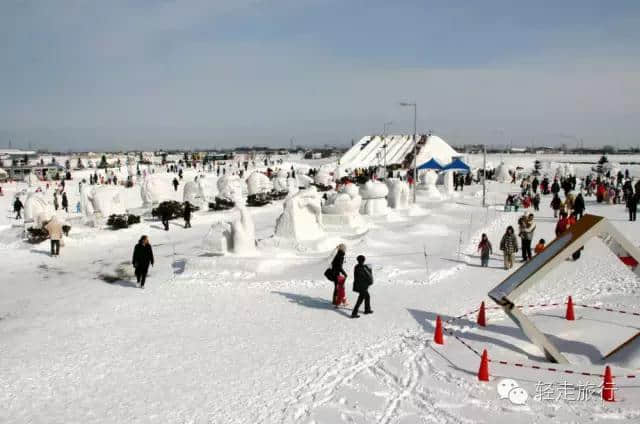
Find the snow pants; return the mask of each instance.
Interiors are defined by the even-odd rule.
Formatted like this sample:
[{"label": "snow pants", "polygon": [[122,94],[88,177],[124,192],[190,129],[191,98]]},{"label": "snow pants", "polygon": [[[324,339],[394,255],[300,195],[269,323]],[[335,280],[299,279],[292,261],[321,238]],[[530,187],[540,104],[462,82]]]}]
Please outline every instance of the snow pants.
[{"label": "snow pants", "polygon": [[513,267],[514,257],[514,253],[508,253],[504,252],[504,265],[505,269],[510,269]]},{"label": "snow pants", "polygon": [[368,290],[359,293],[358,298],[353,310],[352,315],[354,316],[358,314],[358,311],[360,307],[364,300],[365,308],[365,312],[369,312],[371,311],[370,302],[370,296],[368,292]]}]

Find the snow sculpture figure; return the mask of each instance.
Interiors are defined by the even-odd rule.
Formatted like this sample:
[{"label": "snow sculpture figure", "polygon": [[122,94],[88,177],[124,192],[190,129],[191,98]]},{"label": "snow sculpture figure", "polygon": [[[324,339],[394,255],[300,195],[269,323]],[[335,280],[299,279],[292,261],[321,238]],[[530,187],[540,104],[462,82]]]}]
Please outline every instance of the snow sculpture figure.
[{"label": "snow sculpture figure", "polygon": [[215,197],[214,189],[206,180],[202,175],[197,181],[197,187],[199,196],[201,201],[205,204],[214,199]]},{"label": "snow sculpture figure", "polygon": [[39,181],[40,182],[38,178],[34,173],[27,174],[26,181],[29,187],[33,187],[38,185]]},{"label": "snow sculpture figure", "polygon": [[405,209],[409,207],[409,201],[410,191],[408,183],[404,182],[397,178],[391,178],[387,180],[387,186],[389,190],[388,200],[389,206],[394,209]]},{"label": "snow sculpture figure", "polygon": [[235,219],[231,224],[232,249],[235,254],[245,255],[250,254],[255,252],[255,227],[253,219],[248,209],[244,205],[236,207],[240,214],[239,219]]},{"label": "snow sculpture figure", "polygon": [[143,207],[150,208],[160,203],[161,199],[162,188],[161,186],[162,182],[157,178],[155,178],[151,175],[147,175],[144,179],[141,186],[141,196],[143,203]]},{"label": "snow sculpture figure", "polygon": [[455,191],[454,189],[453,172],[449,171],[443,173],[443,184],[445,193],[451,194]]},{"label": "snow sculpture figure", "polygon": [[274,177],[273,184],[273,189],[277,192],[286,192],[288,189],[287,181],[288,177],[287,172],[283,170],[280,170],[275,178]]},{"label": "snow sculpture figure", "polygon": [[196,206],[200,207],[203,202],[198,184],[196,181],[190,181],[185,184],[183,190],[183,202],[188,202]]},{"label": "snow sculpture figure", "polygon": [[30,193],[27,197],[24,204],[24,216],[25,222],[33,221],[33,227],[39,228],[46,222],[48,222],[55,214],[55,209],[51,202],[47,201],[45,197],[42,193]]},{"label": "snow sculpture figure", "polygon": [[341,233],[358,233],[366,231],[367,227],[366,223],[362,218],[359,212],[362,201],[357,184],[349,183],[340,187],[339,191],[328,195],[327,202],[322,206],[323,218],[323,225],[326,231]]},{"label": "snow sculpture figure", "polygon": [[248,197],[247,202],[250,206],[262,206],[268,204],[270,200],[269,195],[273,187],[268,177],[260,172],[256,171],[251,174],[247,180]]},{"label": "snow sculpture figure", "polygon": [[218,179],[217,184],[218,192],[218,197],[230,201],[232,201],[237,198],[240,198],[243,191],[243,186],[241,181],[239,177],[232,175],[227,175]]},{"label": "snow sculpture figure", "polygon": [[324,238],[326,234],[322,226],[321,203],[320,197],[315,186],[299,192],[285,201],[283,212],[277,220],[276,224],[275,235],[282,238],[294,240],[298,242],[313,241]]},{"label": "snow sculpture figure", "polygon": [[332,186],[333,177],[327,168],[321,168],[316,175],[314,180],[315,184],[320,191],[327,191],[331,189],[333,185]]},{"label": "snow sculpture figure", "polygon": [[290,197],[298,193],[299,191],[298,183],[296,178],[289,177],[286,181],[287,181],[287,192],[289,197]]},{"label": "snow sculpture figure", "polygon": [[85,219],[88,218],[93,217],[94,211],[93,205],[91,202],[90,198],[92,194],[93,187],[85,183],[82,186],[80,190],[80,200],[81,212]]},{"label": "snow sculpture figure", "polygon": [[426,195],[429,200],[442,200],[442,195],[436,186],[438,176],[435,171],[430,170],[423,173],[421,177],[422,179],[422,188],[426,191]]},{"label": "snow sculpture figure", "polygon": [[208,231],[203,241],[203,248],[207,253],[215,255],[224,255],[230,250],[232,242],[231,227],[229,223],[225,222],[219,222],[213,224]]},{"label": "snow sculpture figure", "polygon": [[378,216],[387,214],[388,210],[388,206],[386,196],[388,195],[389,191],[386,185],[378,181],[369,180],[364,185],[360,187],[360,194],[363,200],[360,209],[360,213],[364,215]]},{"label": "snow sculpture figure", "polygon": [[118,187],[108,186],[95,186],[88,196],[88,198],[94,210],[94,215],[99,214],[105,218],[113,214],[126,214],[126,209],[121,197],[121,191]]}]

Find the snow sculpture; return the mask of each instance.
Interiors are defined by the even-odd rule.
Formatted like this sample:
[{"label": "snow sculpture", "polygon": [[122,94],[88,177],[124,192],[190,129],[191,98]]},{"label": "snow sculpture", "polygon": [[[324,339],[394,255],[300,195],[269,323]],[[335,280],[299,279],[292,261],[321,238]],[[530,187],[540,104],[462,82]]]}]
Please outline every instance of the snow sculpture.
[{"label": "snow sculpture", "polygon": [[248,209],[244,206],[236,207],[240,214],[239,219],[235,219],[231,224],[231,228],[232,248],[234,253],[237,254],[246,255],[255,252],[255,227],[253,219]]},{"label": "snow sculpture", "polygon": [[436,186],[438,176],[435,171],[430,170],[422,173],[422,187],[426,192],[426,197],[430,200],[442,200],[442,195]]},{"label": "snow sculpture", "polygon": [[162,189],[162,182],[157,178],[152,177],[154,176],[147,175],[144,179],[141,186],[141,195],[143,203],[143,207],[148,208],[156,205],[160,203],[161,199]]},{"label": "snow sculpture", "polygon": [[409,201],[410,191],[408,183],[404,182],[397,178],[391,178],[387,180],[387,186],[389,190],[388,200],[389,206],[394,209],[405,209],[409,207]]},{"label": "snow sculpture", "polygon": [[218,197],[230,201],[240,198],[243,191],[243,185],[239,177],[231,175],[227,175],[218,179],[217,184],[218,192]]},{"label": "snow sculpture", "polygon": [[443,184],[445,193],[450,194],[454,192],[453,172],[449,171],[443,173]]},{"label": "snow sculpture", "polygon": [[364,185],[360,187],[360,194],[363,200],[363,201],[360,207],[360,213],[364,215],[370,215],[374,216],[379,215],[384,215],[388,212],[388,208],[386,196],[388,195],[389,191],[386,185],[378,181],[369,180]]},{"label": "snow sculpture", "polygon": [[285,192],[288,190],[288,186],[287,182],[288,176],[286,171],[282,170],[280,170],[276,176],[273,181],[273,189],[277,192]]},{"label": "snow sculpture", "polygon": [[239,217],[230,222],[221,222],[213,224],[205,236],[203,243],[204,250],[211,254],[222,255],[231,252],[240,255],[249,255],[255,252],[256,248],[255,239],[255,227],[253,219],[248,209],[244,206],[240,206],[235,208],[239,213]]},{"label": "snow sculpture", "polygon": [[183,190],[183,201],[199,207],[201,207],[205,200],[202,196],[202,193],[198,182],[194,181],[190,181],[185,184]]},{"label": "snow sculpture", "polygon": [[99,214],[105,218],[113,214],[126,214],[126,209],[121,197],[121,191],[118,187],[108,186],[96,186],[89,194],[88,199],[93,207],[94,215]]},{"label": "snow sculpture", "polygon": [[45,196],[41,193],[30,193],[27,197],[24,203],[24,218],[26,222],[33,222],[34,227],[40,228],[43,224],[51,219],[55,214],[55,209],[51,202],[46,200]]},{"label": "snow sculpture", "polygon": [[322,226],[321,203],[319,194],[315,186],[299,192],[285,201],[283,212],[277,220],[275,232],[276,236],[297,241],[311,241],[318,240],[325,237],[325,232]]},{"label": "snow sculpture", "polygon": [[501,162],[499,166],[497,168],[495,173],[496,179],[496,181],[503,183],[506,183],[511,182],[512,179],[510,173],[509,175],[509,170],[504,162]]},{"label": "snow sculpture", "polygon": [[199,194],[201,202],[206,203],[215,198],[214,188],[208,183],[204,177],[200,177],[197,181],[198,194]]},{"label": "snow sculpture", "polygon": [[271,191],[272,185],[268,177],[264,174],[255,170],[247,179],[247,187],[249,196],[255,196],[261,194],[265,194]]},{"label": "snow sculpture", "polygon": [[230,246],[232,242],[231,227],[229,223],[225,222],[219,222],[213,224],[208,231],[203,241],[203,249],[210,254],[219,255],[224,255],[230,250]]},{"label": "snow sculpture", "polygon": [[94,212],[93,204],[90,199],[92,195],[92,191],[93,187],[85,183],[81,185],[80,194],[80,199],[81,213],[85,218],[89,218],[93,216]]},{"label": "snow sculpture", "polygon": [[366,230],[366,224],[359,212],[362,200],[357,185],[349,183],[340,187],[339,191],[328,195],[327,202],[322,206],[323,218],[322,222],[326,231],[333,232],[337,232],[342,234],[350,232],[353,233],[358,233]]},{"label": "snow sculpture", "polygon": [[332,188],[333,177],[327,168],[321,168],[315,176],[314,182],[318,188],[322,191],[326,191]]}]

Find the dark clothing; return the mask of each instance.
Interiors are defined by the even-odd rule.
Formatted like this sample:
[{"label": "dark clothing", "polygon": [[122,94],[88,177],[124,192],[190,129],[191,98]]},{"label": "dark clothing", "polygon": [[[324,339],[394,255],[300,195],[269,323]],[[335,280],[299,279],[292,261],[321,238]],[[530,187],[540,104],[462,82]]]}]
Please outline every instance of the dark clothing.
[{"label": "dark clothing", "polygon": [[68,214],[68,199],[65,192],[64,194],[63,192],[62,199],[62,203],[61,201],[62,207]]},{"label": "dark clothing", "polygon": [[581,219],[584,213],[585,209],[585,203],[582,194],[578,194],[574,200],[573,209],[576,214],[578,219]]},{"label": "dark clothing", "polygon": [[149,266],[154,264],[154,260],[152,248],[150,244],[145,245],[141,243],[139,243],[135,246],[132,261],[132,263],[135,269],[135,273],[137,282],[140,283],[141,287],[144,287]]},{"label": "dark clothing", "polygon": [[334,277],[334,281],[336,281],[339,274],[342,274],[346,279],[347,275],[343,268],[345,256],[344,252],[339,249],[331,263],[331,269]]},{"label": "dark clothing", "polygon": [[22,203],[19,198],[16,198],[15,202],[14,203],[14,211],[16,214],[16,219],[20,219],[21,217],[21,211],[24,207]]},{"label": "dark clothing", "polygon": [[627,201],[627,207],[629,211],[629,221],[636,221],[637,206],[638,204],[639,196],[636,192],[636,194],[632,194],[628,196]]},{"label": "dark clothing", "polygon": [[364,301],[365,307],[365,313],[371,313],[370,296],[367,290],[360,292],[359,293],[359,294],[355,305],[352,314],[352,316],[357,316],[358,314],[359,309],[363,301]]},{"label": "dark clothing", "polygon": [[532,244],[532,240],[526,238],[522,238],[522,253],[523,261],[531,260],[532,256],[531,245]]},{"label": "dark clothing", "polygon": [[132,259],[132,263],[134,267],[147,267],[154,264],[154,258],[152,248],[150,244],[145,245],[141,243],[137,243],[135,247]]},{"label": "dark clothing", "polygon": [[184,228],[191,228],[191,222],[190,224],[191,217],[191,213],[192,211],[190,203],[186,203],[184,209],[184,215],[183,213],[185,224]]},{"label": "dark clothing", "polygon": [[59,255],[60,245],[60,240],[50,240],[51,246],[51,255],[53,256],[57,256]]}]

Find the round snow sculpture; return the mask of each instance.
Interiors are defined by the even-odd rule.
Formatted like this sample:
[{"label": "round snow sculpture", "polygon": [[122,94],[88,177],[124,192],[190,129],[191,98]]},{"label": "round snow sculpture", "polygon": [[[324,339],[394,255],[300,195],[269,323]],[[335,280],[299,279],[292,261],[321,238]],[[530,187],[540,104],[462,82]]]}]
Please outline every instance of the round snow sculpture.
[{"label": "round snow sculpture", "polygon": [[326,235],[322,226],[321,203],[319,194],[315,186],[299,192],[285,201],[283,212],[277,220],[275,232],[276,236],[297,241],[312,241],[321,239]]},{"label": "round snow sculpture", "polygon": [[105,218],[113,214],[126,214],[126,208],[121,198],[121,191],[119,187],[109,186],[95,186],[90,194],[89,199],[93,207],[94,215],[98,213]]},{"label": "round snow sculpture", "polygon": [[219,194],[217,196],[223,199],[230,201],[234,201],[242,197],[243,191],[243,185],[239,177],[230,175],[226,175],[218,179],[217,184]]},{"label": "round snow sculpture", "polygon": [[501,162],[499,166],[497,168],[495,173],[496,179],[498,182],[505,183],[511,182],[512,179],[508,168],[504,162]]},{"label": "round snow sculpture", "polygon": [[438,189],[437,190],[436,184],[438,177],[437,172],[430,170],[425,172],[422,176],[422,186],[426,193],[426,197],[430,200],[442,200],[442,195]]},{"label": "round snow sculpture", "polygon": [[196,206],[201,206],[204,200],[201,196],[201,192],[197,182],[195,181],[186,182],[183,189],[183,201],[188,202]]},{"label": "round snow sculpture", "polygon": [[244,206],[236,207],[240,214],[240,217],[232,222],[231,225],[232,249],[235,254],[245,255],[250,254],[255,252],[255,227],[253,219],[248,209]]},{"label": "round snow sculpture", "polygon": [[370,215],[375,216],[388,214],[388,206],[386,196],[388,195],[389,191],[386,185],[378,181],[374,181],[370,180],[360,187],[360,194],[363,200],[360,209],[360,213],[364,215]]},{"label": "round snow sculpture", "polygon": [[312,178],[307,175],[302,175],[304,174],[297,173],[296,176],[297,184],[299,188],[304,189],[308,188],[314,181]]},{"label": "round snow sculpture", "polygon": [[247,187],[249,196],[254,196],[260,194],[265,194],[271,191],[272,185],[268,177],[264,174],[255,170],[247,179]]},{"label": "round snow sculpture", "polygon": [[388,200],[389,206],[394,209],[405,209],[409,207],[409,201],[410,191],[408,183],[404,182],[397,178],[391,178],[387,180],[387,186],[389,190]]},{"label": "round snow sculpture", "polygon": [[229,223],[223,222],[219,222],[213,224],[208,231],[203,241],[203,250],[210,254],[217,255],[223,255],[227,253],[232,245],[231,227]]}]

